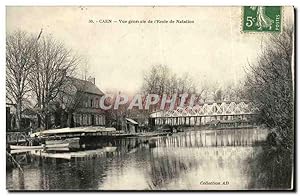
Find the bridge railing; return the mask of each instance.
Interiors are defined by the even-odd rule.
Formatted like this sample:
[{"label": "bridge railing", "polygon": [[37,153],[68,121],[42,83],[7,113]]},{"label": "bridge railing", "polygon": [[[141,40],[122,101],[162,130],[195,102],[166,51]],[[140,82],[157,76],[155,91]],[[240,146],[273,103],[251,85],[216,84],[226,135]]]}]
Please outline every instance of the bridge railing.
[{"label": "bridge railing", "polygon": [[171,117],[175,117],[194,116],[206,116],[233,115],[241,115],[254,114],[258,111],[257,110],[256,106],[255,108],[252,102],[238,102],[240,103],[232,102],[217,102],[215,103],[210,103],[199,105],[192,107],[189,106],[184,108],[180,107],[174,110],[159,111],[155,112],[150,115],[150,118]]}]

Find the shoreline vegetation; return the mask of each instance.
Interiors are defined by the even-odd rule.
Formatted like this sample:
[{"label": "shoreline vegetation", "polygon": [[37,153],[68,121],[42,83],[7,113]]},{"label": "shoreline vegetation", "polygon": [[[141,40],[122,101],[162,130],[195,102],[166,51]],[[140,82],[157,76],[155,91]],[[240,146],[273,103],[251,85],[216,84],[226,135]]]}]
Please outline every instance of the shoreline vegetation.
[{"label": "shoreline vegetation", "polygon": [[282,34],[273,34],[266,40],[256,63],[251,65],[248,76],[246,80],[246,91],[245,95],[251,99],[259,110],[257,121],[269,128],[270,132],[261,150],[255,153],[255,159],[249,160],[250,166],[254,172],[252,176],[253,180],[249,188],[254,187],[266,189],[294,189],[293,181],[294,157],[294,85],[292,68],[293,64],[293,47],[294,43],[293,38],[294,31],[293,27],[284,27]]}]

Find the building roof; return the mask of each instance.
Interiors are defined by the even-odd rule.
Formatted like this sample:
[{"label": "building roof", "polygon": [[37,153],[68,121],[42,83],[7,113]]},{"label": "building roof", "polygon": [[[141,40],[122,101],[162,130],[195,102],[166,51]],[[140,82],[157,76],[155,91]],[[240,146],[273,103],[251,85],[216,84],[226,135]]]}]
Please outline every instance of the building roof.
[{"label": "building roof", "polygon": [[76,78],[70,77],[70,80],[71,78],[73,84],[76,88],[79,91],[93,94],[100,95],[104,95],[104,93],[93,83],[89,81],[83,80]]}]

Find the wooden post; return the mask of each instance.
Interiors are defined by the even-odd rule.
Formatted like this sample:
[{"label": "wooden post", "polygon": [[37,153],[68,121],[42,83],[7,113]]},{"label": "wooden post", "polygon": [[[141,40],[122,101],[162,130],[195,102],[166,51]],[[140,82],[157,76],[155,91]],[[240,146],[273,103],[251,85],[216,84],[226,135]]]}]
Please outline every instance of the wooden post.
[{"label": "wooden post", "polygon": [[217,147],[217,131],[215,129],[215,144]]},{"label": "wooden post", "polygon": [[205,141],[204,147],[205,146],[206,148],[206,133],[204,133]]},{"label": "wooden post", "polygon": [[200,117],[199,122],[199,126],[201,127],[202,126],[201,122],[202,123],[201,121],[202,117],[200,115],[199,119]]}]

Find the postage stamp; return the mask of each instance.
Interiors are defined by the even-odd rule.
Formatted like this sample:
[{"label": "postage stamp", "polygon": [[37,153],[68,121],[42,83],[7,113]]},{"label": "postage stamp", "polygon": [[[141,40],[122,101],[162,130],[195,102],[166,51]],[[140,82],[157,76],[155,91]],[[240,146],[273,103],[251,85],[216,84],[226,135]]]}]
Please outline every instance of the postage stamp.
[{"label": "postage stamp", "polygon": [[282,21],[282,17],[281,6],[244,6],[243,9],[242,28],[243,32],[281,32]]}]

